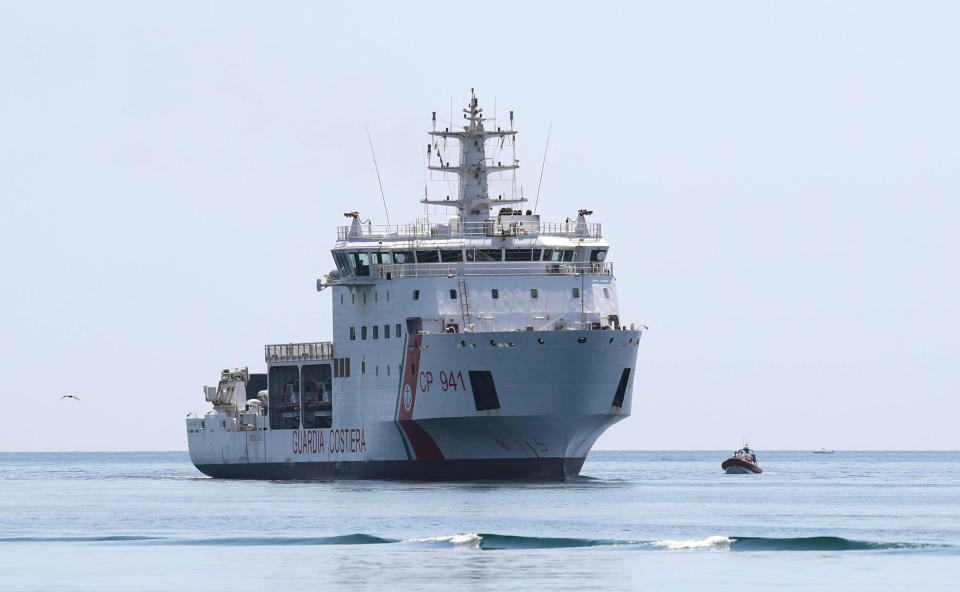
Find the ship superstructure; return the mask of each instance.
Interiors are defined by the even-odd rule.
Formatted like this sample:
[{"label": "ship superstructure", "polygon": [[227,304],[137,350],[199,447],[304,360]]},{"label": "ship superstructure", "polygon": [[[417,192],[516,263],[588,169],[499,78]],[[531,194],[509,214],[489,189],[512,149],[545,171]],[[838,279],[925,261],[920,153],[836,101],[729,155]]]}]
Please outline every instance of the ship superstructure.
[{"label": "ship superstructure", "polygon": [[[266,374],[224,370],[218,387],[204,387],[212,411],[187,420],[189,448],[194,465],[210,476],[244,478],[400,478],[423,479],[564,478],[578,474],[591,445],[608,426],[629,415],[640,328],[624,326],[620,319],[613,270],[599,224],[587,222],[588,209],[561,223],[542,222],[515,192],[490,198],[489,178],[517,168],[516,157],[505,164],[486,155],[489,143],[501,147],[515,137],[512,111],[509,129],[487,128],[475,95],[464,110],[463,128],[436,130],[436,115],[428,149],[430,170],[456,177],[457,196],[422,200],[425,204],[451,207],[453,215],[443,224],[424,219],[409,225],[376,226],[350,211],[331,252],[337,268],[317,282],[317,289],[332,291],[333,342],[269,345],[265,347]],[[444,162],[439,146],[449,140],[459,142],[459,163]]]}]

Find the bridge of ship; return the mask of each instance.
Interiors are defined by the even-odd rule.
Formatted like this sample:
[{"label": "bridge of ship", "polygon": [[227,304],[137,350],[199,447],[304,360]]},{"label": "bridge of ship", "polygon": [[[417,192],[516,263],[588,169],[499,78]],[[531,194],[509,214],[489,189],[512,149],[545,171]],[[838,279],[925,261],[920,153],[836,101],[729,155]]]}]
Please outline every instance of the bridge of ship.
[{"label": "bridge of ship", "polygon": [[[561,223],[541,223],[532,215],[533,220],[507,221],[509,217],[501,217],[483,222],[459,222],[453,219],[450,224],[433,224],[419,223],[397,226],[354,225],[341,227],[338,232],[339,241],[332,253],[338,269],[326,277],[326,284],[362,284],[374,280],[387,280],[411,277],[442,277],[508,275],[527,276],[550,275],[613,275],[612,264],[605,261],[608,245],[602,238],[600,225],[576,221]],[[494,238],[510,239],[505,244],[494,244]]]}]

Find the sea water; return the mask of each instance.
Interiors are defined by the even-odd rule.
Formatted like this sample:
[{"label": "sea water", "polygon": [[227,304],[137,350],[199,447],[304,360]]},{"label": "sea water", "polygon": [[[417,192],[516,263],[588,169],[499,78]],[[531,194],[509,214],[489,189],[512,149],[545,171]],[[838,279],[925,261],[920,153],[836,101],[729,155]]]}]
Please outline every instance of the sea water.
[{"label": "sea water", "polygon": [[0,590],[216,590],[425,589],[514,590],[803,589],[836,590],[960,590],[960,455],[956,452],[758,452],[763,475],[725,475],[719,468],[728,451],[595,451],[589,456],[580,479],[564,482],[490,482],[446,483],[359,481],[319,482],[235,481],[206,478],[194,469],[185,452],[131,453],[0,453]]}]

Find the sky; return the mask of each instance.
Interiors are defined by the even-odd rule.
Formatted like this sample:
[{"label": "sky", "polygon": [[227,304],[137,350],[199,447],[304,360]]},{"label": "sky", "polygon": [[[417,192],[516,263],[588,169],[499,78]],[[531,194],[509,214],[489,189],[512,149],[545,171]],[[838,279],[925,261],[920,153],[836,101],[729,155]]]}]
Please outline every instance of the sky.
[{"label": "sky", "polygon": [[200,386],[216,382],[223,367],[264,368],[262,344],[330,339],[330,292],[316,293],[314,281],[334,267],[329,251],[346,210],[386,222],[364,126],[373,140],[392,223],[423,215],[424,153],[431,112],[460,108],[474,87],[487,114],[517,113],[519,183],[533,193],[552,125],[538,208],[546,220],[561,220],[589,207],[611,243],[623,321],[646,324],[634,382],[633,416],[607,431],[597,449],[733,449],[747,438],[756,449],[957,449],[960,408],[960,249],[957,169],[960,131],[960,7],[948,2],[731,2],[459,3],[7,2],[0,24],[0,367],[5,378],[0,450],[184,450],[186,413],[206,410]]}]

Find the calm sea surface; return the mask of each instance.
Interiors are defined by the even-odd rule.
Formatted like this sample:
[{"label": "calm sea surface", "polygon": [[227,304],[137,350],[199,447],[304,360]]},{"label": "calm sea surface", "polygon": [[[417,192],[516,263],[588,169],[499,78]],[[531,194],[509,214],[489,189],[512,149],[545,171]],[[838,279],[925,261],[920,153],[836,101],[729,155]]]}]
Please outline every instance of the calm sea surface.
[{"label": "calm sea surface", "polygon": [[205,478],[193,468],[186,453],[0,453],[0,590],[147,590],[446,589],[459,585],[471,590],[707,589],[960,590],[960,455],[956,452],[759,452],[763,475],[724,475],[718,467],[729,451],[598,452],[591,453],[579,481],[562,483],[276,482],[228,481]]}]

